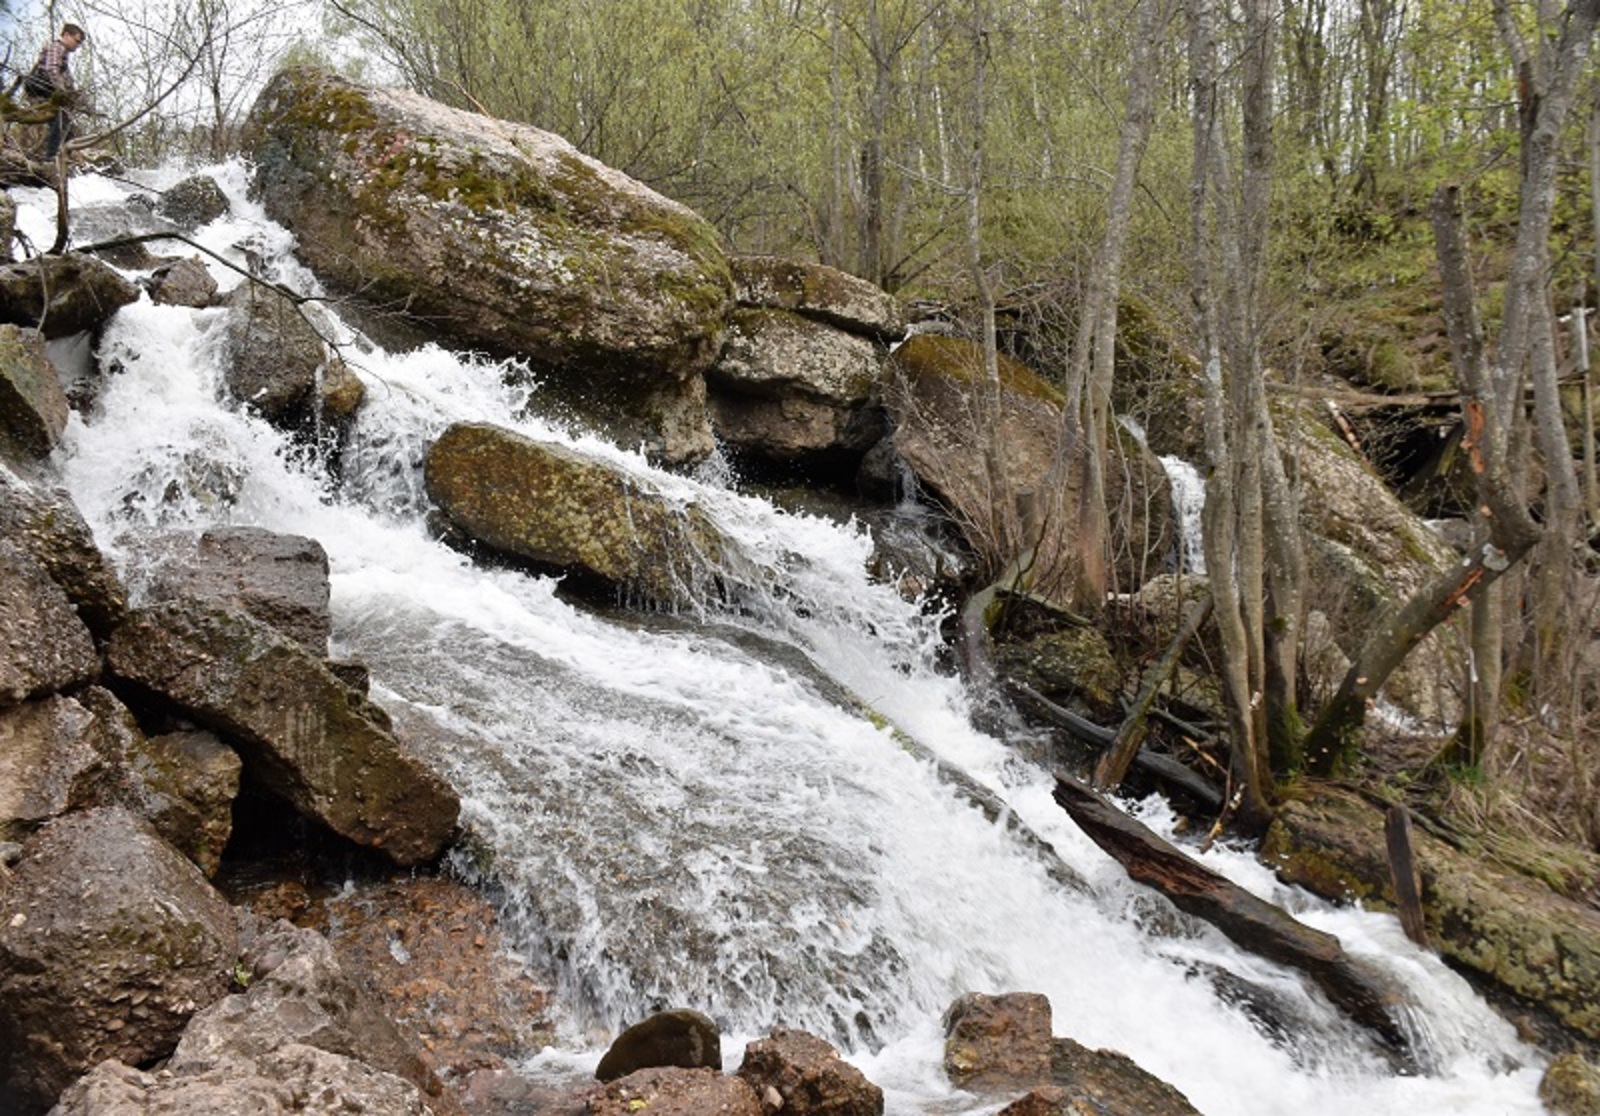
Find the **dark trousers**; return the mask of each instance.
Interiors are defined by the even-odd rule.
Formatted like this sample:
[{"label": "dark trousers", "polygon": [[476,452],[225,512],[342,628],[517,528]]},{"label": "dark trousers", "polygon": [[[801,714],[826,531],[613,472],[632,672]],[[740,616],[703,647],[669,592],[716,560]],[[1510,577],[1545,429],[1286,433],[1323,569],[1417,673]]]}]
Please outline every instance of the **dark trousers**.
[{"label": "dark trousers", "polygon": [[49,121],[44,154],[46,160],[54,159],[61,145],[71,134],[71,126],[67,112],[64,110],[57,113]]}]

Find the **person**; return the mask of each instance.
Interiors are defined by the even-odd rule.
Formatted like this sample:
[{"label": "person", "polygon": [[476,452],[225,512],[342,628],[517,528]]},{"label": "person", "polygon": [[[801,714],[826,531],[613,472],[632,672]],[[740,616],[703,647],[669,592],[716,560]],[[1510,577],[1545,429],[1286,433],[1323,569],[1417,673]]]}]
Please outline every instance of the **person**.
[{"label": "person", "polygon": [[[58,38],[48,43],[41,49],[36,64],[25,80],[25,88],[32,101],[43,101],[59,93],[72,94],[76,89],[69,67],[69,56],[81,46],[87,37],[84,30],[76,24],[65,23]],[[69,135],[71,126],[66,107],[64,106],[50,119],[44,154],[45,159],[53,159]]]}]

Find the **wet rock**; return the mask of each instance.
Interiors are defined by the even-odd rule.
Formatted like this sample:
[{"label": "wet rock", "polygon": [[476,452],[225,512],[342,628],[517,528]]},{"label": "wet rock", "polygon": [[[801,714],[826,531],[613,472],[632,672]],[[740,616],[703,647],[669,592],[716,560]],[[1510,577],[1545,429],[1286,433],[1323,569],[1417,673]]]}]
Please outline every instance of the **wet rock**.
[{"label": "wet rock", "polygon": [[46,355],[42,336],[35,330],[14,325],[0,325],[0,459],[7,457],[20,461],[44,458],[58,444],[68,419],[69,405],[56,371]]},{"label": "wet rock", "polygon": [[64,1093],[52,1116],[194,1116],[231,1113],[300,1114],[307,1116],[348,1116],[352,1113],[370,1113],[385,1116],[430,1116],[422,1093],[409,1082],[358,1061],[305,1045],[289,1045],[250,1060],[218,1066],[204,1072],[179,1075],[168,1069],[145,1073],[115,1060],[101,1063]]},{"label": "wet rock", "polygon": [[146,284],[152,300],[155,304],[200,308],[211,306],[218,291],[218,284],[199,257],[193,256],[156,267]]},{"label": "wet rock", "polygon": [[1069,1039],[1056,1039],[1052,1051],[1052,1083],[1034,1089],[1000,1111],[1003,1116],[1199,1116],[1197,1111],[1182,1093],[1144,1071],[1124,1055],[1113,1051],[1093,1051]]},{"label": "wet rock", "polygon": [[92,741],[95,715],[74,699],[53,694],[0,711],[0,841],[19,842],[41,824],[91,800],[103,774],[104,760]]},{"label": "wet rock", "polygon": [[107,652],[111,668],[119,676],[171,700],[238,748],[248,773],[301,812],[359,844],[380,848],[399,864],[412,864],[435,858],[454,832],[460,802],[446,782],[396,742],[381,712],[343,684],[310,652],[251,616],[202,602],[167,602],[134,612],[114,634]]},{"label": "wet rock", "polygon": [[311,437],[325,430],[336,436],[339,425],[354,415],[365,395],[361,381],[330,349],[308,316],[321,319],[320,310],[294,303],[280,293],[248,282],[235,289],[225,300],[231,311],[225,327],[224,380],[232,397],[282,430]]},{"label": "wet rock", "polygon": [[208,224],[230,212],[230,204],[214,178],[208,175],[193,175],[178,182],[161,194],[156,204],[156,212],[181,227],[192,230]]},{"label": "wet rock", "polygon": [[970,993],[957,1000],[947,1011],[944,1022],[946,1033],[944,1068],[952,1082],[966,1089],[995,1092],[1028,1087],[1048,1079],[1052,1048],[1052,1013],[1048,997],[1032,993],[1012,993],[997,995]]},{"label": "wet rock", "polygon": [[63,591],[33,558],[6,539],[0,539],[0,708],[54,690],[61,690],[96,678],[100,661],[90,634]]},{"label": "wet rock", "polygon": [[738,1074],[761,1100],[762,1111],[769,1116],[780,1111],[786,1116],[880,1116],[885,1111],[882,1090],[840,1057],[837,1050],[825,1040],[802,1031],[779,1028],[763,1039],[748,1044]]},{"label": "wet rock", "polygon": [[900,301],[872,283],[827,266],[771,256],[735,256],[729,258],[737,300],[741,305],[789,311],[845,331],[887,343],[900,341],[907,332],[907,313]]},{"label": "wet rock", "polygon": [[852,470],[866,451],[881,439],[884,429],[878,398],[887,350],[880,344],[783,310],[745,310],[736,312],[720,357],[707,376],[714,426],[720,439],[732,447],[771,461],[792,462],[827,456],[848,456]]},{"label": "wet rock", "polygon": [[0,322],[38,328],[46,339],[55,339],[99,328],[119,309],[138,300],[139,290],[98,258],[77,253],[49,255],[0,266]]},{"label": "wet rock", "polygon": [[0,537],[25,550],[64,592],[80,618],[97,638],[104,639],[127,612],[127,594],[114,569],[97,547],[91,530],[65,490],[51,490],[29,484],[0,466]]},{"label": "wet rock", "polygon": [[696,585],[707,583],[723,552],[723,538],[696,507],[677,508],[641,481],[612,466],[557,445],[536,442],[512,432],[484,424],[458,424],[448,429],[429,451],[424,468],[427,493],[457,528],[491,548],[591,580],[651,602],[670,605],[691,602]]},{"label": "wet rock", "polygon": [[1539,1087],[1539,1098],[1553,1116],[1600,1116],[1600,1072],[1581,1055],[1570,1053],[1555,1058],[1546,1070]]},{"label": "wet rock", "polygon": [[0,897],[0,1094],[10,1098],[17,1116],[44,1112],[71,1080],[106,1058],[139,1065],[170,1053],[190,1015],[226,993],[236,951],[236,928],[230,908],[190,863],[164,844],[148,825],[118,807],[79,812],[48,823],[26,843],[22,857]]},{"label": "wet rock", "polygon": [[329,564],[326,552],[317,539],[282,534],[255,527],[216,527],[204,531],[197,540],[183,533],[153,540],[146,549],[156,556],[145,588],[150,601],[196,599],[237,607],[294,640],[319,657],[326,656],[331,630]]},{"label": "wet rock", "polygon": [[[1600,910],[1559,895],[1533,879],[1447,845],[1419,828],[1413,833],[1413,850],[1422,879],[1422,896],[1427,934],[1442,956],[1517,997],[1545,1009],[1565,1027],[1591,1041],[1600,1039],[1600,1004],[1593,992],[1600,984]],[[1381,812],[1357,797],[1332,788],[1307,784],[1280,810],[1263,843],[1262,856],[1284,880],[1336,900],[1359,900],[1370,906],[1393,909],[1394,903]]]},{"label": "wet rock", "polygon": [[600,1081],[612,1081],[641,1069],[653,1067],[706,1068],[722,1070],[720,1035],[715,1023],[702,1013],[685,1008],[657,1013],[625,1029],[612,1044],[598,1064],[595,1075]]},{"label": "wet rock", "polygon": [[644,1110],[654,1116],[762,1116],[763,1110],[750,1086],[739,1077],[724,1075],[710,1069],[688,1069],[668,1067],[644,1069],[613,1082],[596,1091],[589,1099],[589,1116],[632,1116]]},{"label": "wet rock", "polygon": [[[616,409],[636,388],[666,395],[694,384],[716,355],[732,297],[732,282],[716,231],[695,213],[587,157],[556,135],[443,106],[408,92],[363,87],[322,72],[298,68],[280,73],[265,89],[249,116],[247,140],[266,212],[296,232],[302,257],[329,285],[381,310],[404,307],[406,314],[465,347],[530,358],[553,388],[565,384],[594,418]],[[666,461],[685,461],[711,451],[703,414],[688,446],[640,422],[632,438]]]}]

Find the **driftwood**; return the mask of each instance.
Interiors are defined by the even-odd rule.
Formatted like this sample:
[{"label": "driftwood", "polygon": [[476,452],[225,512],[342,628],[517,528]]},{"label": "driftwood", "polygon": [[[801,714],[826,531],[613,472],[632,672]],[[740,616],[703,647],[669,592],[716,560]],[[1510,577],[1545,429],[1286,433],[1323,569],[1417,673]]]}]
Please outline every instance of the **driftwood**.
[{"label": "driftwood", "polygon": [[1205,621],[1212,611],[1212,596],[1208,593],[1190,605],[1178,630],[1160,660],[1145,674],[1140,690],[1117,733],[1113,744],[1102,756],[1095,769],[1093,783],[1098,790],[1114,790],[1120,785],[1146,737],[1148,715],[1157,693],[1174,671],[1183,649]]},{"label": "driftwood", "polygon": [[1378,970],[1346,954],[1337,938],[1302,924],[1280,908],[1264,901],[1199,864],[1076,780],[1058,774],[1053,797],[1095,842],[1122,865],[1133,879],[1161,891],[1178,909],[1209,922],[1238,945],[1267,959],[1302,971],[1350,1018],[1374,1032],[1391,1050],[1408,1059],[1412,1054],[1410,1038],[1400,1019],[1405,1000],[1398,987]]},{"label": "driftwood", "polygon": [[[1148,750],[1140,750],[1133,758],[1132,765],[1193,801],[1206,810],[1220,811],[1224,803],[1224,795],[1221,789],[1177,760]],[[1060,706],[1023,684],[1013,682],[1007,687],[1038,715],[1056,725],[1097,750],[1112,746],[1116,733]]]},{"label": "driftwood", "polygon": [[1405,805],[1397,803],[1388,808],[1385,815],[1385,832],[1390,871],[1397,901],[1398,911],[1403,930],[1411,941],[1425,948],[1429,946],[1421,898],[1421,883],[1413,852],[1411,813]]}]

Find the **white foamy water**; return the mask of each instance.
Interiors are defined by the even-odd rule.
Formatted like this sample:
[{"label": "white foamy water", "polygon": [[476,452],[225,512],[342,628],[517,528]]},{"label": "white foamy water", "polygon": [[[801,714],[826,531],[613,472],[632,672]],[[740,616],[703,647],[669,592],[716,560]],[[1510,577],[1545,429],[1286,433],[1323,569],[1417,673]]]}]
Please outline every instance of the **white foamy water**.
[{"label": "white foamy water", "polygon": [[[129,528],[250,524],[317,537],[330,554],[337,651],[369,663],[378,697],[462,795],[466,820],[490,855],[485,880],[523,950],[557,968],[570,1017],[563,1049],[544,1053],[529,1073],[592,1065],[600,1035],[658,1006],[694,1006],[721,1022],[733,1064],[742,1039],[786,1023],[828,1036],[887,1093],[890,1113],[994,1111],[941,1082],[939,1015],[962,992],[1039,991],[1051,997],[1055,1033],[1124,1052],[1211,1114],[1536,1113],[1540,1058],[1436,959],[1407,944],[1392,918],[1331,907],[1283,888],[1246,854],[1219,848],[1207,860],[1246,886],[1281,902],[1402,980],[1415,1001],[1423,1073],[1405,1076],[1295,975],[1248,956],[1133,885],[1053,804],[1048,776],[971,726],[961,686],[935,669],[936,623],[864,573],[870,544],[860,530],[781,512],[761,500],[653,469],[635,455],[524,415],[531,398],[496,366],[431,347],[399,356],[356,344],[350,355],[369,392],[337,486],[267,426],[220,403],[214,334],[223,312],[157,307],[144,300],[117,315],[94,356],[110,372],[93,414],[73,419],[59,464],[98,537],[135,581],[140,554]],[[700,504],[739,545],[729,596],[676,617],[636,617],[575,608],[548,578],[478,568],[428,536],[419,467],[428,443],[451,421],[490,421],[604,456],[680,502]],[[201,234],[221,254],[265,253],[276,277],[309,290],[310,276],[283,255],[292,241],[245,198],[242,170],[217,168],[236,211]],[[940,776],[944,764],[991,792],[1088,884],[1084,890],[1060,885],[1039,855],[975,809]],[[111,202],[122,188],[94,179],[75,186],[75,198]],[[42,199],[23,195],[25,228],[44,223]],[[1171,821],[1154,802],[1143,807],[1158,829]]]}]

